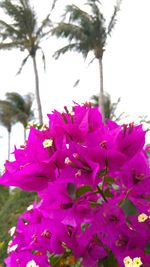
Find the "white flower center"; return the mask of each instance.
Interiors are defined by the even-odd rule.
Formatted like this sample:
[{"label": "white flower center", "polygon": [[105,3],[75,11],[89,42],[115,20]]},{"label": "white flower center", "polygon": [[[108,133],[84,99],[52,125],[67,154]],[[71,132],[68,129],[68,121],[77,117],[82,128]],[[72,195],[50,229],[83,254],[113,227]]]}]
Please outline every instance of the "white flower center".
[{"label": "white flower center", "polygon": [[26,266],[27,267],[39,267],[39,264],[38,266],[34,260],[32,260],[28,262]]},{"label": "white flower center", "polygon": [[53,140],[51,139],[45,139],[43,142],[43,147],[46,148],[51,147],[53,144]]}]

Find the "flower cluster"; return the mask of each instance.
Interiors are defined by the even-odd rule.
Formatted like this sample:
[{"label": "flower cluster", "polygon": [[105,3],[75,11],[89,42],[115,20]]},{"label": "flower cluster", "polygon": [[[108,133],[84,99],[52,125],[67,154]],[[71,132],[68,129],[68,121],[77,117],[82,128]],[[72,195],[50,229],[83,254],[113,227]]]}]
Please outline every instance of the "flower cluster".
[{"label": "flower cluster", "polygon": [[40,130],[31,127],[29,137],[25,147],[14,150],[15,161],[5,163],[6,170],[0,180],[0,184],[19,187],[24,190],[38,192],[40,200],[27,208],[26,212],[19,217],[17,227],[12,229],[10,233],[13,237],[9,244],[8,255],[5,262],[8,267],[28,267],[71,266],[77,262],[86,267],[106,266],[133,267],[150,267],[150,172],[148,158],[144,147],[145,141],[145,133],[140,125],[129,124],[120,126],[110,120],[104,124],[97,108],[91,108],[87,103],[83,106],[76,105],[70,113],[65,106],[65,113],[54,112],[49,116],[49,126],[44,129]]}]

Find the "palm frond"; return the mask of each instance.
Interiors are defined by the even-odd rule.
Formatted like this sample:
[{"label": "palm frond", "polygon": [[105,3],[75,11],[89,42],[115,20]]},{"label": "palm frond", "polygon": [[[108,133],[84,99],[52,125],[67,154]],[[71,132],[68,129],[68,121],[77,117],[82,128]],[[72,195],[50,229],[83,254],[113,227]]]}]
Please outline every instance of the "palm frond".
[{"label": "palm frond", "polygon": [[0,7],[2,8],[4,12],[12,18],[14,17],[14,14],[18,13],[18,5],[12,4],[10,0],[2,0],[0,3]]},{"label": "palm frond", "polygon": [[21,5],[25,8],[23,9],[27,8],[30,8],[29,0],[20,0]]},{"label": "palm frond", "polygon": [[75,51],[79,52],[80,54],[81,52],[84,59],[85,61],[88,55],[89,51],[91,51],[93,48],[90,43],[87,43],[89,42],[85,40],[84,42],[81,42],[77,44],[76,45]]},{"label": "palm frond", "polygon": [[5,43],[4,42],[2,43],[1,41],[0,45],[0,49],[6,50],[18,48],[17,47],[23,46],[22,45],[20,42],[16,41],[13,42]]},{"label": "palm frond", "polygon": [[58,59],[61,54],[65,54],[65,53],[74,49],[76,49],[76,43],[71,44],[67,45],[56,51],[53,55],[54,58],[57,59]]},{"label": "palm frond", "polygon": [[115,6],[114,5],[114,10],[109,23],[108,25],[107,32],[108,36],[109,34],[110,36],[113,29],[116,24],[117,20],[116,18],[119,11],[120,11],[120,7],[122,0],[117,0],[117,2]]},{"label": "palm frond", "polygon": [[51,13],[55,7],[56,4],[58,0],[53,0],[53,2],[51,8]]},{"label": "palm frond", "polygon": [[[97,0],[88,0],[87,3],[88,7],[89,5],[91,9],[91,15],[90,28],[88,24],[88,26],[89,34],[93,40],[93,44],[94,43],[96,47],[99,46],[104,47],[106,42],[107,37],[106,30],[106,20],[104,16],[100,10],[100,2]],[[86,29],[86,27],[84,24],[84,28]]]},{"label": "palm frond", "polygon": [[67,5],[65,10],[64,17],[69,14],[69,22],[75,22],[81,24],[86,21],[87,24],[89,24],[89,22],[91,19],[90,13],[89,15],[86,11],[85,11],[81,9],[75,5]]},{"label": "palm frond", "polygon": [[[116,113],[118,107],[118,103],[119,104],[121,99],[119,97],[117,101],[117,102],[112,103],[111,98],[111,96],[107,93],[105,91],[104,96],[104,107],[105,117],[112,120],[117,121],[121,120],[122,118],[123,120],[124,114],[125,116],[124,112],[123,112],[117,116]],[[98,94],[96,95],[92,95],[90,98],[92,106],[97,107],[99,106],[99,96]]]},{"label": "palm frond", "polygon": [[5,127],[6,127],[9,132],[11,131],[11,127],[16,121],[16,111],[13,106],[9,101],[5,100],[0,100],[0,124],[1,124]]},{"label": "palm frond", "polygon": [[98,107],[99,105],[99,95],[92,95],[90,98],[91,103],[93,107]]},{"label": "palm frond", "polygon": [[[49,17],[50,17],[50,12],[42,22],[41,25],[36,32],[36,36],[38,37],[40,35],[42,37],[46,35],[48,35],[43,32],[43,30],[48,26],[49,28],[52,24],[52,23]],[[50,32],[49,30],[48,32]]]},{"label": "palm frond", "polygon": [[[92,16],[93,14],[95,18],[98,18],[100,16],[101,18],[102,13],[100,11],[100,6],[99,8],[100,2],[97,0],[88,0],[86,4],[89,6],[90,6],[92,12]],[[104,17],[103,18],[104,20]]]},{"label": "palm frond", "polygon": [[38,50],[39,48],[42,54],[42,59],[44,67],[44,70],[46,70],[46,60],[44,52],[41,47],[38,47]]},{"label": "palm frond", "polygon": [[76,40],[80,40],[85,38],[85,36],[83,32],[81,27],[77,25],[69,23],[61,22],[56,27],[51,30],[51,34],[54,35],[55,35],[59,38],[60,37],[64,38],[68,38],[69,41]]},{"label": "palm frond", "polygon": [[24,9],[21,6],[20,15],[19,13],[15,19],[15,23],[14,24],[20,31],[21,33],[22,31],[22,36],[27,36],[25,35],[30,36],[31,34],[33,35],[35,34],[36,26],[37,28],[37,23],[35,13],[33,9],[28,8]]},{"label": "palm frond", "polygon": [[8,101],[15,107],[13,108],[22,109],[24,110],[24,100],[23,98],[19,93],[15,92],[7,92],[6,95],[7,102]]},{"label": "palm frond", "polygon": [[3,0],[0,4],[0,5],[7,15],[13,20],[13,24],[15,28],[16,28],[24,35],[29,33],[33,33],[35,29],[36,25],[36,19],[34,9],[30,7],[30,6],[26,0],[25,1],[21,0],[19,2],[20,4],[21,5],[12,3],[10,0]]},{"label": "palm frond", "polygon": [[95,3],[99,3],[97,4],[101,5],[101,2],[98,0],[87,0],[88,5],[89,4],[94,2]]},{"label": "palm frond", "polygon": [[17,36],[19,36],[20,32],[14,27],[12,26],[14,25],[9,24],[6,22],[2,20],[0,20],[0,31],[1,29],[0,35],[1,37],[1,33],[2,35],[4,31],[6,33],[6,37],[10,36],[8,37],[10,38],[15,34]]},{"label": "palm frond", "polygon": [[30,56],[30,54],[28,54],[23,60],[19,69],[16,75],[20,74],[23,68],[27,61]]},{"label": "palm frond", "polygon": [[25,102],[24,106],[25,106],[24,112],[25,112],[30,115],[30,113],[33,118],[33,112],[31,111],[32,103],[33,105],[34,95],[32,93],[28,93],[28,94],[24,96],[24,104]]},{"label": "palm frond", "polygon": [[88,64],[88,66],[93,63],[96,58],[95,56],[93,59],[92,57],[92,59]]},{"label": "palm frond", "polygon": [[6,93],[6,100],[10,102],[16,110],[19,110],[25,113],[29,113],[30,110],[33,103],[33,95],[32,93],[28,93],[28,94],[23,96],[16,92],[10,92]]},{"label": "palm frond", "polygon": [[[11,25],[19,34],[18,33],[17,38],[22,38],[26,36],[26,35],[33,34],[35,30],[36,26],[36,19],[34,10],[25,2],[28,2],[27,0],[23,1],[19,0],[20,5],[12,3],[10,0],[2,0],[2,3],[1,1],[0,6],[3,10],[9,17],[12,21]],[[25,6],[24,2],[25,3],[27,4]],[[6,27],[5,29],[7,29]],[[11,37],[10,35],[9,37]]]},{"label": "palm frond", "polygon": [[33,113],[31,109],[32,108],[33,100],[33,94],[30,94],[30,93],[24,96],[23,96],[16,92],[8,92],[10,93],[6,93],[6,101],[8,101],[13,108],[15,112],[16,119],[20,122],[25,126],[26,126],[29,120],[33,118]]},{"label": "palm frond", "polygon": [[80,79],[77,79],[74,84],[73,86],[74,88],[79,85],[80,81]]}]

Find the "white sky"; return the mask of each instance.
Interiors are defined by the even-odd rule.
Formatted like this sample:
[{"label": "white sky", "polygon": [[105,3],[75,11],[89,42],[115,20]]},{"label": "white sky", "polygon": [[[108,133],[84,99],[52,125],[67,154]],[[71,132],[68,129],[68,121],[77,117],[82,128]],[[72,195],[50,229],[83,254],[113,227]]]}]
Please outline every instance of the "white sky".
[{"label": "white sky", "polygon": [[[130,115],[127,121],[138,121],[138,116],[143,115],[150,115],[150,27],[150,17],[149,13],[150,9],[150,0],[123,0],[117,23],[111,38],[108,39],[108,43],[103,61],[104,67],[104,89],[111,95],[113,103],[121,96],[121,102],[118,107],[118,113],[124,111],[126,115]],[[66,44],[66,41],[57,40],[53,37],[43,43],[43,50],[45,51],[47,66],[46,72],[44,73],[41,59],[39,53],[38,60],[38,64],[40,83],[41,99],[43,106],[43,112],[46,123],[47,121],[46,114],[50,112],[54,109],[62,110],[64,105],[72,106],[72,101],[82,103],[89,100],[90,96],[99,92],[99,75],[98,64],[95,60],[89,67],[88,64],[92,58],[90,54],[85,63],[82,56],[72,52],[60,57],[57,61],[52,58],[52,54],[59,48]],[[35,87],[34,82],[34,76],[31,59],[26,64],[20,76],[15,76],[20,66],[22,59],[27,55],[17,50],[12,51],[0,51],[0,75],[1,87],[0,99],[4,98],[6,92],[18,91],[21,95],[30,92],[34,92]],[[47,13],[52,0],[32,0],[39,18],[43,19]],[[81,0],[58,0],[53,17],[54,21],[59,21],[59,15],[63,13],[64,8],[66,4],[74,3],[78,5],[84,2]],[[2,126],[0,129],[0,144],[1,150],[0,165],[7,157],[7,132]],[[22,126],[17,125],[13,128],[11,145],[12,151],[15,143],[18,147],[23,141],[23,137]],[[114,0],[102,0],[103,6],[106,17],[111,14]],[[79,77],[81,80],[79,86],[73,89],[73,84]]]}]

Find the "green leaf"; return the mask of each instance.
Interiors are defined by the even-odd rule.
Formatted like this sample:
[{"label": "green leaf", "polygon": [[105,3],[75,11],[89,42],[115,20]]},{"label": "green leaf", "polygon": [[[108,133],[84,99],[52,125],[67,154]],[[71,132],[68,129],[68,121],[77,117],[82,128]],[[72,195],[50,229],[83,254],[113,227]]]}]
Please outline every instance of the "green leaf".
[{"label": "green leaf", "polygon": [[81,187],[77,189],[76,193],[76,197],[78,198],[86,193],[90,191],[92,191],[92,187],[88,185],[83,185],[85,186],[81,186]]},{"label": "green leaf", "polygon": [[60,262],[62,258],[62,255],[54,255],[54,254],[50,256],[50,262],[51,266],[55,267],[59,267],[60,266]]},{"label": "green leaf", "polygon": [[97,176],[100,177],[105,176],[103,175],[107,174],[107,168],[103,169],[99,172],[98,172]]},{"label": "green leaf", "polygon": [[120,206],[124,211],[126,216],[135,215],[139,214],[138,213],[136,206],[128,199],[125,199],[121,205]]},{"label": "green leaf", "polygon": [[0,242],[0,248],[1,250],[4,244],[4,242]]},{"label": "green leaf", "polygon": [[91,208],[95,208],[96,206],[100,206],[101,204],[97,202],[91,201],[89,203]]},{"label": "green leaf", "polygon": [[82,232],[86,232],[84,231],[91,226],[90,225],[89,223],[82,223],[81,226]]},{"label": "green leaf", "polygon": [[149,148],[146,152],[149,157],[150,157],[150,150]]},{"label": "green leaf", "polygon": [[112,183],[110,184],[115,183],[114,177],[113,179],[111,176],[105,176],[103,182],[105,183],[109,183],[107,184]]},{"label": "green leaf", "polygon": [[111,251],[110,253],[107,257],[103,259],[98,262],[98,267],[108,267],[112,266],[115,267],[119,267],[118,263],[115,257],[112,253]]},{"label": "green leaf", "polygon": [[150,254],[150,244],[146,244],[145,249],[145,254]]},{"label": "green leaf", "polygon": [[150,197],[143,197],[143,199],[150,201]]},{"label": "green leaf", "polygon": [[111,197],[112,199],[113,195],[110,190],[109,188],[108,188],[104,190],[104,195],[107,199],[107,197]]}]

